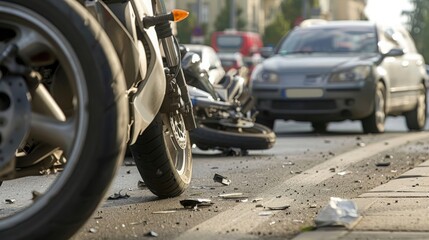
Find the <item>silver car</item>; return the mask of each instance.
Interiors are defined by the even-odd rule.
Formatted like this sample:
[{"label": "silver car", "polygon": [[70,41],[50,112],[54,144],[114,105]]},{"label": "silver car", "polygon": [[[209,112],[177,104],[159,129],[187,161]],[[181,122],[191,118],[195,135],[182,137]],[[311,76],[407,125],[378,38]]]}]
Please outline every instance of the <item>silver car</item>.
[{"label": "silver car", "polygon": [[311,122],[314,130],[318,132],[326,131],[328,122],[348,120],[360,120],[365,133],[383,133],[386,115],[404,115],[409,130],[423,130],[426,120],[426,88],[425,83],[428,78],[423,57],[419,54],[408,32],[403,27],[384,27],[365,21],[334,21],[297,27],[288,33],[279,43],[272,56],[256,67],[252,74],[250,84],[259,114],[256,120],[272,128],[276,119],[303,121]]}]

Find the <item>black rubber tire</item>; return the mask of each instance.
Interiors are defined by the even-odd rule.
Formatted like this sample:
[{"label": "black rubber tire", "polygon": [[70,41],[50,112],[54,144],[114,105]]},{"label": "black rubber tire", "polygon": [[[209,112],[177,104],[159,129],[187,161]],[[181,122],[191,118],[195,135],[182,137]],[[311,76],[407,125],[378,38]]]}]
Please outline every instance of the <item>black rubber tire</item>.
[{"label": "black rubber tire", "polygon": [[[81,80],[86,82],[88,101],[85,106],[85,114],[88,114],[87,129],[83,136],[82,148],[78,157],[73,165],[66,165],[64,170],[58,177],[57,188],[48,190],[31,205],[28,210],[34,210],[31,214],[25,215],[26,210],[10,218],[0,219],[0,239],[68,239],[86,222],[103,198],[109,186],[123,157],[126,144],[126,135],[128,120],[128,104],[124,94],[126,89],[124,76],[117,56],[110,41],[104,31],[91,15],[76,1],[66,1],[48,0],[35,2],[24,0],[4,0],[0,5],[12,3],[17,4],[45,19],[55,27],[65,38],[73,49],[80,63],[84,76]],[[21,9],[14,4],[13,9]]]},{"label": "black rubber tire", "polygon": [[411,131],[421,131],[424,129],[426,122],[427,110],[426,87],[422,84],[421,84],[418,98],[416,106],[412,111],[407,112],[404,114],[405,116],[407,128]]},{"label": "black rubber tire", "polygon": [[385,110],[386,94],[386,90],[384,85],[382,82],[378,82],[375,91],[374,100],[374,104],[372,112],[368,117],[364,118],[361,122],[364,133],[383,133],[385,130],[386,108]]},{"label": "black rubber tire", "polygon": [[203,149],[217,149],[238,148],[244,150],[259,150],[270,149],[274,145],[276,140],[276,136],[274,132],[269,128],[256,122],[252,128],[242,128],[242,132],[234,132],[231,130],[224,130],[216,129],[206,125],[201,124],[195,129],[191,131],[191,138],[192,142],[198,146]]},{"label": "black rubber tire", "polygon": [[319,133],[326,133],[327,131],[328,123],[326,122],[311,122],[311,126],[312,126],[314,132]]},{"label": "black rubber tire", "polygon": [[182,173],[178,171],[170,153],[172,151],[177,151],[174,149],[169,149],[163,134],[164,134],[169,123],[165,120],[166,116],[157,115],[155,118],[145,131],[138,138],[134,144],[130,146],[130,150],[133,156],[134,160],[142,178],[150,191],[159,197],[162,198],[176,197],[183,193],[188,187],[190,183],[192,175],[192,155],[191,144],[188,131],[186,134],[186,143],[184,164]]}]

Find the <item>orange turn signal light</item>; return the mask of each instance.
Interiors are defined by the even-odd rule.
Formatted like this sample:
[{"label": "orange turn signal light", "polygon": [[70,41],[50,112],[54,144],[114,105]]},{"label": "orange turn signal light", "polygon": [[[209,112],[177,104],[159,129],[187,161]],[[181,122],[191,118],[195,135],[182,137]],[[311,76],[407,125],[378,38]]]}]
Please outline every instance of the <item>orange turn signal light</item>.
[{"label": "orange turn signal light", "polygon": [[186,10],[175,9],[173,10],[172,11],[173,17],[174,21],[173,19],[174,22],[178,22],[183,20],[187,18],[189,16],[189,12],[185,11]]}]

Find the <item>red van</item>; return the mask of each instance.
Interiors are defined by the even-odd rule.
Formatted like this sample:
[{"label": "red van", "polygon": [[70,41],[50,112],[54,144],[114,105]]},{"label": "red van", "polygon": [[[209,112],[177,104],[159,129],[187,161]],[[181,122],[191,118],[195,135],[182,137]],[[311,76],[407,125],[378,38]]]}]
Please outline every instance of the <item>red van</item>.
[{"label": "red van", "polygon": [[213,33],[211,39],[211,45],[215,50],[217,52],[228,52],[233,53],[237,52],[241,53],[245,57],[249,57],[256,53],[258,53],[263,46],[261,37],[258,33],[250,32],[246,32],[230,30],[225,30],[227,31],[215,32]]}]

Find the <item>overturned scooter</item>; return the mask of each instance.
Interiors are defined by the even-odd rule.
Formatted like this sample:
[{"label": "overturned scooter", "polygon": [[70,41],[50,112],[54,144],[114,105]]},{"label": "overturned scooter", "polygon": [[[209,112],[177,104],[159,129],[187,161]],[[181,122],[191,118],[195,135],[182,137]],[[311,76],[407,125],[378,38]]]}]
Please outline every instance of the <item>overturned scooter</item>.
[{"label": "overturned scooter", "polygon": [[243,155],[247,155],[249,150],[262,150],[271,148],[274,144],[276,140],[276,135],[270,128],[255,122],[255,116],[250,115],[253,108],[254,102],[245,84],[243,77],[227,75],[215,86],[210,83],[208,79],[208,73],[200,67],[201,59],[197,54],[183,50],[182,66],[188,86],[188,90],[194,107],[194,112],[197,123],[197,128],[190,133],[192,143],[202,150],[214,149],[223,151],[224,154]]}]

